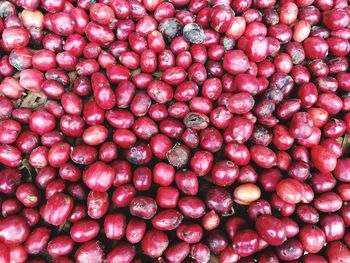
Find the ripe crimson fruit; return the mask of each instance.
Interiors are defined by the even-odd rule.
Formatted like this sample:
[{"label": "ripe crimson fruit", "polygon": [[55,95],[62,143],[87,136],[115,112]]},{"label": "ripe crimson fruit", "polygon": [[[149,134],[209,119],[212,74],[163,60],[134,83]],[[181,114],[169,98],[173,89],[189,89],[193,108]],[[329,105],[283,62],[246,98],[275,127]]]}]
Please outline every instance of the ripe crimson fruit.
[{"label": "ripe crimson fruit", "polygon": [[350,184],[349,136],[350,132],[350,78],[348,57],[350,52],[350,7],[346,0],[297,0],[293,1],[255,0],[105,0],[99,1],[3,0],[0,6],[0,262],[122,262],[129,263],[152,262],[281,262],[350,262],[350,256]]}]

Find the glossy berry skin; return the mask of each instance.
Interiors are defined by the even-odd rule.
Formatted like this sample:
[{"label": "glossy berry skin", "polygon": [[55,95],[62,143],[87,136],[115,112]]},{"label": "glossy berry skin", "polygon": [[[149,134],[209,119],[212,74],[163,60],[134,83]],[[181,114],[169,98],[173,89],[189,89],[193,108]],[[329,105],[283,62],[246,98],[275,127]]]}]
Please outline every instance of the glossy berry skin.
[{"label": "glossy berry skin", "polygon": [[242,230],[237,233],[235,237],[234,236],[233,244],[236,250],[236,253],[240,256],[246,257],[256,252],[258,248],[258,246],[259,238],[257,233],[251,230]]},{"label": "glossy berry skin", "polygon": [[[78,242],[86,242],[96,237],[98,233],[100,228],[96,221],[92,220],[82,220],[73,224],[72,228],[70,230],[70,235],[73,241]],[[87,227],[90,231],[84,231],[83,227]]]},{"label": "glossy berry skin", "polygon": [[336,166],[337,160],[336,156],[323,147],[321,146],[314,146],[311,150],[311,157],[316,168],[320,171],[325,173],[330,172],[334,170]]},{"label": "glossy berry skin", "polygon": [[83,180],[85,183],[91,190],[98,191],[102,192],[107,190],[112,185],[114,178],[115,174],[115,170],[110,166],[102,162],[96,162],[89,166],[83,173]]},{"label": "glossy berry skin", "polygon": [[25,243],[24,246],[26,250],[30,254],[36,254],[40,252],[45,246],[46,248],[47,243],[49,240],[51,235],[51,231],[48,228],[44,227],[36,227],[31,233]]},{"label": "glossy berry skin", "polygon": [[58,236],[54,238],[49,242],[47,247],[49,255],[56,257],[66,255],[70,253],[73,249],[73,247],[74,243],[70,237],[66,236]]},{"label": "glossy berry skin", "polygon": [[[16,245],[20,244],[26,240],[29,235],[30,231],[29,226],[23,217],[14,215],[15,216],[12,216],[8,217],[1,221],[0,228],[0,240],[6,245]],[[9,233],[16,233],[16,235],[9,235]]]},{"label": "glossy berry skin", "polygon": [[304,250],[310,253],[318,253],[322,248],[325,242],[326,237],[322,230],[316,226],[309,225],[305,225],[300,231],[300,239],[303,246]]},{"label": "glossy berry skin", "polygon": [[154,199],[150,197],[146,196],[138,196],[134,198],[133,199],[130,204],[130,213],[135,216],[145,219],[151,219],[156,213],[157,209],[157,205]]},{"label": "glossy berry skin", "polygon": [[103,262],[103,260],[105,256],[102,246],[100,242],[95,240],[91,240],[81,245],[76,251],[74,255],[74,258],[76,262],[83,262],[87,260],[92,260],[95,262]]},{"label": "glossy berry skin", "polygon": [[277,184],[276,189],[277,195],[283,200],[288,203],[293,204],[298,203],[301,201],[303,193],[303,188],[300,182],[295,179],[283,179]]},{"label": "glossy berry skin", "polygon": [[73,207],[73,202],[71,198],[71,197],[61,193],[56,193],[47,200],[46,204],[43,205],[40,210],[40,213],[44,220],[50,224],[57,226],[58,225],[62,224],[66,219],[71,211]]},{"label": "glossy berry skin", "polygon": [[163,254],[163,253],[168,246],[169,242],[168,238],[167,237],[164,233],[157,230],[149,230],[145,235],[141,242],[142,249],[145,254],[151,258],[156,258]]},{"label": "glossy berry skin", "polygon": [[215,164],[212,169],[211,174],[214,185],[215,184],[219,186],[224,186],[232,185],[237,178],[238,176],[238,168],[234,163],[227,161],[223,161]]},{"label": "glossy berry skin", "polygon": [[127,262],[129,261],[130,262],[134,257],[136,253],[134,247],[128,243],[120,243],[112,250],[107,254],[107,261],[114,262]]},{"label": "glossy berry skin", "polygon": [[276,246],[280,245],[286,240],[286,236],[284,227],[281,221],[278,219],[270,215],[262,215],[257,219],[256,223],[256,227],[259,234],[265,241],[271,245]]},{"label": "glossy berry skin", "polygon": [[31,116],[29,124],[32,131],[33,131],[41,135],[45,133],[53,130],[55,126],[55,121],[53,116],[49,113],[43,110],[39,110],[39,111],[34,112]]},{"label": "glossy berry skin", "polygon": [[283,260],[296,260],[302,256],[303,249],[301,244],[298,240],[294,239],[288,239],[286,242],[279,247],[278,246],[277,253],[279,258]]}]

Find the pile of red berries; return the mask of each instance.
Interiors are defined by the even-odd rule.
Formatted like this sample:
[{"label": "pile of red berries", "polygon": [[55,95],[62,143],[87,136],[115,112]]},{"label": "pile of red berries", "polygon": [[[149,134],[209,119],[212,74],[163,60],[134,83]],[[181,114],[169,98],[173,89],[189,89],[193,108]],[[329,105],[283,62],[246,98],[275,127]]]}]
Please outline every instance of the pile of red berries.
[{"label": "pile of red berries", "polygon": [[0,263],[78,262],[89,263],[191,262],[206,263],[215,259],[222,263],[273,263],[277,262],[332,263],[350,262],[350,160],[348,149],[340,143],[350,134],[350,75],[349,70],[350,8],[346,0],[101,0],[1,0],[0,8]]}]

